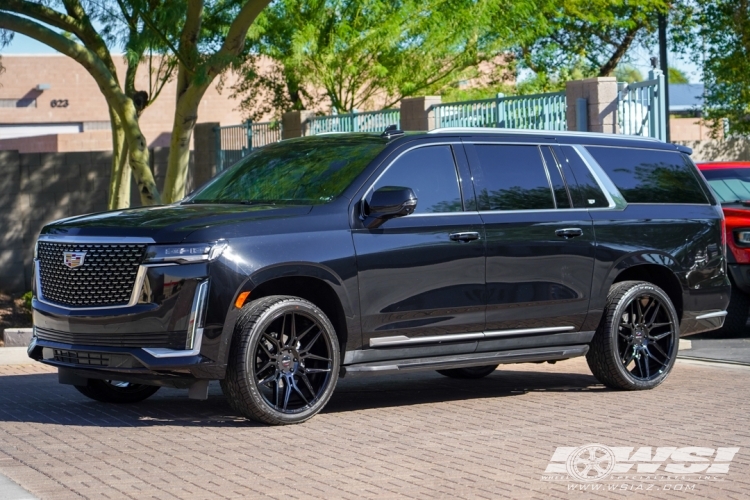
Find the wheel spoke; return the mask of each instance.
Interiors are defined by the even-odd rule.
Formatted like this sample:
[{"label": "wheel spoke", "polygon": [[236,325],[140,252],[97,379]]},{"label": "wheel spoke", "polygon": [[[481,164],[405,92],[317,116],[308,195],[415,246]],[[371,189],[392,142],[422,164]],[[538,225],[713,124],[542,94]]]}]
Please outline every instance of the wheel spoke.
[{"label": "wheel spoke", "polygon": [[636,353],[634,348],[632,348],[630,352],[630,356],[626,359],[623,359],[623,365],[626,369],[628,366],[635,357]]},{"label": "wheel spoke", "polygon": [[306,405],[310,404],[308,400],[303,394],[297,385],[295,381],[293,381],[293,377],[292,379],[293,383],[291,384],[294,390],[304,401]]},{"label": "wheel spoke", "polygon": [[[267,333],[265,333],[261,336],[266,339],[274,345],[277,350],[281,350],[281,346],[278,340],[272,336]],[[264,347],[262,342],[259,344]]]},{"label": "wheel spoke", "polygon": [[268,368],[274,365],[274,361],[272,360],[270,360],[262,367],[256,370],[256,373],[259,374],[263,372]]},{"label": "wheel spoke", "polygon": [[317,323],[314,323],[309,327],[302,333],[297,337],[297,341],[299,342],[311,331],[316,327],[318,326]]},{"label": "wheel spoke", "polygon": [[649,296],[648,299],[645,310],[643,312],[643,322],[645,323],[647,320],[649,313],[651,309],[656,303],[658,307],[658,302],[652,297]]},{"label": "wheel spoke", "polygon": [[277,373],[273,373],[273,374],[259,381],[259,384],[262,385],[266,385],[270,382],[276,379],[278,374]]},{"label": "wheel spoke", "polygon": [[664,357],[664,358],[668,359],[669,357],[659,344],[655,342],[649,344],[649,347],[653,347],[659,351]]},{"label": "wheel spoke", "polygon": [[648,359],[647,357],[641,356],[640,359],[645,367],[646,374],[646,378],[650,380],[651,375],[650,374],[650,369]]},{"label": "wheel spoke", "polygon": [[663,362],[658,359],[652,354],[650,352],[647,348],[645,351],[646,352],[648,357],[654,360],[658,363],[665,367],[667,366],[667,362]]},{"label": "wheel spoke", "polygon": [[292,386],[288,379],[286,380],[285,381],[285,393],[284,397],[283,410],[287,410],[288,405],[290,396],[291,396]]},{"label": "wheel spoke", "polygon": [[291,314],[291,324],[289,342],[288,340],[287,345],[292,346],[296,346],[297,339],[296,334],[296,326],[295,315],[293,311]]},{"label": "wheel spoke", "polygon": [[657,303],[657,306],[652,316],[650,322],[646,323],[648,328],[652,328],[654,327],[654,323],[661,308],[661,303]]},{"label": "wheel spoke", "polygon": [[304,367],[305,373],[326,373],[331,372],[331,368],[324,368],[326,369],[320,368],[310,368]]},{"label": "wheel spoke", "polygon": [[274,356],[267,348],[263,342],[259,342],[259,345],[260,347],[264,352],[268,358],[272,359],[275,357]]},{"label": "wheel spoke", "polygon": [[322,361],[330,363],[332,359],[323,357],[315,354],[310,353],[306,353],[300,357],[303,357],[301,358],[308,360],[306,359],[317,360]]},{"label": "wheel spoke", "polygon": [[670,331],[654,336],[653,336],[649,339],[652,340],[657,341],[662,339],[673,333],[671,329],[670,330]]},{"label": "wheel spoke", "polygon": [[303,381],[310,392],[311,395],[314,399],[316,396],[316,391],[313,389],[312,385],[305,372],[300,372],[299,375],[301,380]]},{"label": "wheel spoke", "polygon": [[635,299],[635,303],[637,311],[637,322],[639,323],[643,323],[643,313],[641,305],[640,298]]},{"label": "wheel spoke", "polygon": [[313,337],[313,341],[312,339],[305,349],[300,350],[300,353],[308,353],[308,352],[314,345],[323,332],[321,330]]}]

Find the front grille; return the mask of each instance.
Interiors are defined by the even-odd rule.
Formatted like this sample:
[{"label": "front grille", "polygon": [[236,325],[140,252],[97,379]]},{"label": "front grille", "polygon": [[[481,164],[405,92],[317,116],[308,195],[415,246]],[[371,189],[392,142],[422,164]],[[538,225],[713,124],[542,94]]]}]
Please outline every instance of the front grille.
[{"label": "front grille", "polygon": [[36,327],[37,339],[71,345],[138,348],[154,348],[185,349],[187,337],[187,331],[146,333],[81,333],[63,332]]},{"label": "front grille", "polygon": [[109,354],[103,353],[82,352],[54,349],[53,352],[54,356],[53,357],[54,361],[71,364],[76,364],[92,366],[109,366]]},{"label": "front grille", "polygon": [[[133,292],[139,267],[145,253],[147,244],[107,244],[89,243],[85,244],[39,241],[38,246],[38,261],[41,285],[41,295],[47,301],[73,307],[102,307],[127,305]],[[86,252],[82,263],[76,267],[67,267],[64,262],[65,252],[81,253]],[[74,258],[73,265],[77,264]]]}]

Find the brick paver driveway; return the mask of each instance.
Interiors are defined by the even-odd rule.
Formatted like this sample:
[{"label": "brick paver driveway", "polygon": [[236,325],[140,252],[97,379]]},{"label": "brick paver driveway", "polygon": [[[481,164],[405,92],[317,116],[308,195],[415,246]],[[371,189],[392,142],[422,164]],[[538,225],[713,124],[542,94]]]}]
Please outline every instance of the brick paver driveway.
[{"label": "brick paver driveway", "polygon": [[[455,381],[430,373],[396,377],[343,380],[325,412],[301,426],[265,427],[238,419],[215,386],[208,401],[192,401],[176,390],[163,390],[146,402],[132,406],[109,406],[89,401],[72,388],[56,384],[56,375],[43,366],[0,367],[0,471],[42,499],[91,498],[354,498],[481,498],[620,497],[647,496],[669,498],[747,498],[750,485],[749,369],[679,363],[669,380],[657,390],[631,393],[610,391],[597,384],[581,358],[552,365],[507,365],[485,380]],[[583,483],[541,480],[556,447],[576,447],[596,442],[611,447],[740,447],[727,474],[716,474],[713,481],[673,476],[668,481],[636,480]],[[602,488],[593,494],[579,492],[579,487]]]}]

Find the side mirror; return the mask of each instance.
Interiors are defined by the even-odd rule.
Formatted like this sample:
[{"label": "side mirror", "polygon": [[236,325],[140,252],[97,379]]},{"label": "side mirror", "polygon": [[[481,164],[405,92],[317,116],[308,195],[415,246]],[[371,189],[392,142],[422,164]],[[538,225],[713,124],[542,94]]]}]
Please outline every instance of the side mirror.
[{"label": "side mirror", "polygon": [[372,196],[370,201],[364,203],[365,213],[365,218],[364,223],[367,228],[374,229],[378,227],[389,219],[408,215],[414,212],[417,205],[417,198],[412,189],[404,187],[385,186],[373,192]]}]

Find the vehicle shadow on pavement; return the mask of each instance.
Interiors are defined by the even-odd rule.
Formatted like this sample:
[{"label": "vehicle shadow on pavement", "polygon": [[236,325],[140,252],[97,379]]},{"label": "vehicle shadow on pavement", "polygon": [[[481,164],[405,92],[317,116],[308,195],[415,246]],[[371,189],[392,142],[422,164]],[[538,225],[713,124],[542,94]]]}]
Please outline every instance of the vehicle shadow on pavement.
[{"label": "vehicle shadow on pavement", "polygon": [[[250,427],[262,425],[244,419],[230,407],[217,382],[211,383],[208,401],[189,400],[185,390],[163,388],[151,398],[143,402],[130,405],[105,404],[90,400],[79,393],[71,386],[57,384],[57,374],[32,374],[0,377],[0,422],[20,422],[78,426],[115,427],[161,426]],[[484,379],[468,380],[449,379],[433,372],[366,378],[341,379],[333,397],[322,413],[334,413],[475,399],[518,396],[531,392],[600,392],[609,391],[592,376],[578,373],[516,371],[501,369]]]}]

